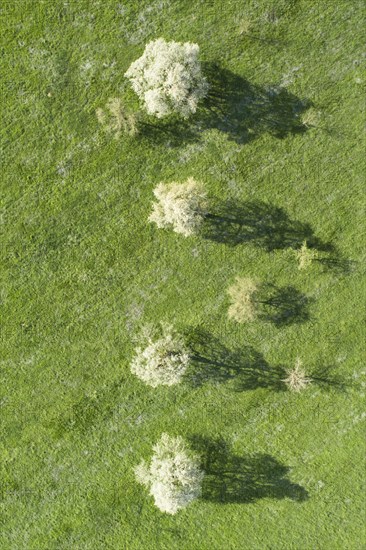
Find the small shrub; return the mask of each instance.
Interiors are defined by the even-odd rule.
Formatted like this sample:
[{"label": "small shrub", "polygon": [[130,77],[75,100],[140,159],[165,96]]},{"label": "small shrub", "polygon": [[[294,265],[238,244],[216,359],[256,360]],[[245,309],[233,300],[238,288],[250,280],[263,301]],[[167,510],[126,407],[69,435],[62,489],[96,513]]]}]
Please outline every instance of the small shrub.
[{"label": "small shrub", "polygon": [[318,259],[319,255],[317,249],[308,248],[306,240],[304,241],[300,249],[295,251],[296,257],[299,263],[299,271],[307,268],[311,265],[314,260]]},{"label": "small shrub", "polygon": [[160,118],[176,113],[186,118],[196,111],[199,100],[206,96],[208,89],[208,84],[201,71],[201,67],[198,57],[200,47],[196,44],[188,43],[166,42],[162,37],[148,43],[141,57],[131,64],[125,75],[130,80],[133,89],[143,102],[147,112]]},{"label": "small shrub", "polygon": [[228,310],[228,317],[238,322],[245,322],[254,320],[256,316],[256,299],[259,289],[259,285],[253,280],[249,278],[243,278],[237,277],[235,282],[228,290],[232,302]]},{"label": "small shrub", "polygon": [[303,125],[307,128],[315,128],[320,126],[321,120],[321,112],[312,107],[308,109],[302,114],[301,119]]},{"label": "small shrub", "polygon": [[311,379],[306,377],[305,371],[302,365],[302,361],[298,358],[295,363],[295,367],[287,370],[287,378],[283,379],[283,381],[286,385],[290,391],[299,392],[305,389],[307,385],[311,383]]},{"label": "small shrub", "polygon": [[118,139],[122,133],[127,135],[134,136],[138,134],[137,115],[129,113],[123,103],[122,99],[118,98],[110,98],[106,105],[105,109],[97,108],[96,113],[98,121],[104,128],[108,132],[113,133],[115,138]]},{"label": "small shrub", "polygon": [[144,382],[153,387],[161,385],[171,386],[179,383],[188,366],[190,360],[190,356],[185,346],[183,339],[169,326],[163,326],[162,335],[159,339],[147,334],[143,335],[144,347],[139,346],[135,349],[136,354],[131,364],[131,371]]},{"label": "small shrub", "polygon": [[188,236],[196,234],[204,218],[204,209],[206,201],[206,194],[201,184],[197,182],[191,177],[185,183],[181,184],[173,182],[169,184],[160,183],[154,190],[154,194],[157,200],[153,205],[153,210],[148,221],[156,223],[159,228],[163,228],[171,226],[175,232]]},{"label": "small shrub", "polygon": [[245,19],[240,19],[238,22],[238,33],[241,37],[241,35],[246,35],[252,27],[253,26],[251,21],[249,20],[251,19],[243,18]]},{"label": "small shrub", "polygon": [[198,456],[192,452],[181,437],[173,437],[163,432],[160,441],[153,447],[154,453],[149,465],[143,460],[135,469],[135,474],[137,481],[149,489],[149,494],[154,497],[155,504],[161,511],[170,514],[175,514],[201,495],[201,486],[204,475],[204,473],[200,468]]}]

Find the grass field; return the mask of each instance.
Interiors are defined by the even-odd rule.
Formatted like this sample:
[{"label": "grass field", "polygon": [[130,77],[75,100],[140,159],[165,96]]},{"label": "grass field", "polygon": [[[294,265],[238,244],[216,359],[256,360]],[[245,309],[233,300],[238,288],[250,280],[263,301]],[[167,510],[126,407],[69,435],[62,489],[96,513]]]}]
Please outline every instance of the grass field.
[{"label": "grass field", "polygon": [[[260,550],[361,549],[365,543],[365,446],[363,434],[365,383],[363,304],[365,294],[363,218],[365,169],[364,112],[365,54],[362,48],[365,11],[362,0],[135,0],[117,1],[2,0],[0,12],[2,31],[1,230],[1,435],[0,548],[5,550],[98,549]],[[94,112],[116,96],[137,103],[123,74],[142,53],[146,42],[160,36],[168,40],[198,42],[205,71],[217,95],[204,103],[189,122],[161,121],[146,125],[139,136],[115,138],[102,129]],[[150,453],[162,432],[182,436],[201,454],[206,476],[202,498],[175,516],[162,515],[144,489],[134,481],[133,467]],[[189,334],[208,361],[177,387],[150,389],[129,372],[136,334],[145,323],[167,321]],[[155,186],[162,181],[184,181],[191,176],[204,182],[217,212],[235,220],[209,225],[201,236],[187,238],[147,223]],[[272,319],[240,324],[227,320],[228,289],[237,276],[255,277],[275,285],[296,309],[279,323]],[[322,380],[298,394],[285,391],[278,375],[298,358]],[[321,250],[323,260],[300,272],[293,251],[306,238]]]}]

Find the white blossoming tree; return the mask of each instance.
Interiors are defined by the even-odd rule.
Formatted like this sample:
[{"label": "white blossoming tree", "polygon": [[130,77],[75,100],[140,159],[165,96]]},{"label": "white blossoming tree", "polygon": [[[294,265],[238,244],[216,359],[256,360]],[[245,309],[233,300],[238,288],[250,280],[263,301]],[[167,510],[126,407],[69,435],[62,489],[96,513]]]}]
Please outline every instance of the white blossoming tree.
[{"label": "white blossoming tree", "polygon": [[135,356],[131,364],[131,371],[139,378],[148,385],[155,387],[162,385],[171,386],[180,382],[190,362],[190,356],[181,336],[174,331],[171,326],[162,325],[162,334],[158,339],[150,334],[143,334],[142,338],[143,342],[143,346],[138,346],[135,351]]},{"label": "white blossoming tree", "polygon": [[150,495],[154,497],[155,505],[164,513],[175,514],[201,495],[201,486],[204,474],[200,467],[199,459],[197,455],[191,451],[182,437],[173,437],[163,433],[159,442],[153,447],[154,453],[149,464],[143,461],[135,468],[135,474],[137,481],[148,488]]},{"label": "white blossoming tree", "polygon": [[201,183],[197,182],[191,177],[184,183],[178,183],[174,182],[167,184],[161,183],[155,188],[154,192],[157,202],[153,203],[153,210],[148,221],[156,223],[159,228],[172,227],[175,232],[188,236],[194,235],[198,230],[204,218],[206,201],[206,193]]},{"label": "white blossoming tree", "polygon": [[199,45],[190,43],[166,42],[162,37],[147,44],[142,56],[131,64],[125,75],[130,81],[133,89],[143,103],[148,113],[158,118],[162,118],[173,113],[177,113],[185,118],[196,112],[198,102],[207,95],[208,84],[202,73],[199,58]]}]

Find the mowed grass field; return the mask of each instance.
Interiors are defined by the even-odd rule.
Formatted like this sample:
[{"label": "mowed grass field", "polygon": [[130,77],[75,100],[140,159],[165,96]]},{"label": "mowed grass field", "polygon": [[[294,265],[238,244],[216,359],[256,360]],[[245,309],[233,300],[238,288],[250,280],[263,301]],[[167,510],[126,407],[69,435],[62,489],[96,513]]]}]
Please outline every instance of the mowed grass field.
[{"label": "mowed grass field", "polygon": [[[118,549],[230,550],[235,549],[359,549],[364,547],[365,487],[364,399],[366,374],[362,317],[365,290],[364,219],[365,145],[364,136],[364,3],[360,0],[237,0],[75,1],[2,0],[0,11],[2,31],[1,228],[0,547],[5,550]],[[115,138],[99,125],[95,112],[115,96],[139,106],[123,74],[142,53],[147,42],[161,36],[168,40],[198,42],[205,71],[214,91],[189,122],[144,120],[139,136]],[[183,436],[201,455],[206,477],[201,498],[174,517],[161,513],[143,487],[134,482],[133,467],[150,453],[162,432]],[[169,321],[195,341],[205,358],[178,387],[150,389],[129,372],[136,336],[144,324]],[[203,182],[215,207],[225,220],[192,239],[147,223],[155,186],[160,182],[184,181],[191,176]],[[283,299],[284,317],[239,324],[227,319],[228,289],[237,276],[252,277],[277,286]],[[317,380],[299,395],[284,389],[280,374],[299,357]],[[322,260],[300,271],[293,251],[306,239],[321,250]]]}]

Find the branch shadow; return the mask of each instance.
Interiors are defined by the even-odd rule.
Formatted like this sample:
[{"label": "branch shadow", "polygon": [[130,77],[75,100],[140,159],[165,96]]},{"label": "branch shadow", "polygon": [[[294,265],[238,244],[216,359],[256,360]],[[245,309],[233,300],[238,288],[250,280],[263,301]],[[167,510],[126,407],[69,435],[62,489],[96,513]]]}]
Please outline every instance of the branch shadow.
[{"label": "branch shadow", "polygon": [[269,455],[263,454],[242,457],[231,453],[228,445],[222,438],[214,440],[196,435],[190,440],[192,446],[201,456],[203,460],[203,468],[205,472],[202,489],[202,499],[223,504],[230,503],[252,503],[262,498],[287,499],[302,502],[308,499],[308,493],[304,487],[290,481],[286,476],[290,469]]},{"label": "branch shadow", "polygon": [[206,214],[201,231],[202,238],[232,246],[245,243],[250,243],[269,252],[277,249],[294,248],[300,248],[305,239],[309,247],[314,247],[322,251],[334,251],[332,243],[325,243],[316,237],[310,224],[291,219],[284,209],[261,201],[251,201],[240,203],[230,200],[212,206],[212,211]]},{"label": "branch shadow", "polygon": [[263,134],[267,133],[279,139],[283,139],[290,134],[303,134],[307,129],[301,121],[301,114],[312,105],[308,100],[301,100],[284,88],[276,85],[264,86],[255,85],[229,70],[221,67],[215,63],[205,62],[202,67],[210,85],[209,93],[205,103],[205,112],[203,118],[203,124],[205,128],[216,128],[225,133],[229,139],[241,144],[247,143]]},{"label": "branch shadow", "polygon": [[[230,349],[221,343],[219,339],[207,331],[199,327],[186,330],[185,337],[190,353],[190,365],[185,374],[185,382],[192,387],[200,387],[206,383],[223,384],[229,384],[230,389],[235,392],[239,392],[263,388],[279,392],[288,390],[284,381],[288,375],[288,369],[283,366],[270,366],[261,353],[257,352],[252,346],[242,346]],[[321,366],[309,370],[309,376],[312,383],[325,390],[332,388],[341,391],[346,391],[347,385],[341,376],[334,372],[334,366]]]},{"label": "branch shadow", "polygon": [[337,273],[344,275],[349,275],[357,269],[357,262],[353,260],[343,258],[335,253],[327,257],[318,258],[315,260],[319,263],[326,269],[335,271]]},{"label": "branch shadow", "polygon": [[321,365],[311,370],[309,376],[312,382],[317,385],[321,388],[325,390],[332,388],[341,392],[346,391],[349,386],[340,375],[334,372],[334,366],[328,365]]},{"label": "branch shadow", "polygon": [[282,380],[286,377],[286,371],[281,367],[272,367],[267,363],[262,354],[258,352],[251,346],[244,346],[230,350],[219,341],[215,336],[200,328],[194,328],[186,336],[190,352],[191,366],[185,375],[187,383],[194,387],[198,387],[207,382],[219,384],[224,383],[231,383],[231,389],[236,392],[240,392],[260,388],[269,388],[276,391],[283,391],[287,388]]},{"label": "branch shadow", "polygon": [[225,134],[229,139],[239,144],[245,144],[266,133],[281,140],[290,134],[300,134],[306,132],[308,128],[302,123],[301,114],[311,106],[311,102],[300,99],[282,87],[274,85],[266,86],[261,86],[251,83],[239,75],[212,62],[203,62],[202,68],[210,85],[208,96],[203,101],[194,118],[194,122],[181,120],[177,117],[173,116],[157,124],[151,116],[142,123],[142,134],[145,138],[153,143],[165,143],[168,139],[170,146],[179,146],[185,141],[191,142],[199,141],[204,130],[217,129]]},{"label": "branch shadow", "polygon": [[265,282],[259,292],[262,298],[258,300],[259,307],[258,308],[257,318],[261,320],[273,323],[277,327],[281,327],[288,326],[292,324],[302,324],[310,319],[309,305],[314,301],[291,285],[280,288],[273,284]]}]

